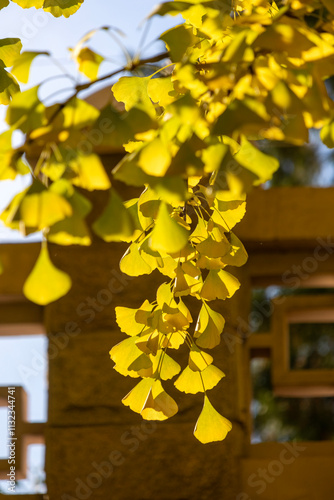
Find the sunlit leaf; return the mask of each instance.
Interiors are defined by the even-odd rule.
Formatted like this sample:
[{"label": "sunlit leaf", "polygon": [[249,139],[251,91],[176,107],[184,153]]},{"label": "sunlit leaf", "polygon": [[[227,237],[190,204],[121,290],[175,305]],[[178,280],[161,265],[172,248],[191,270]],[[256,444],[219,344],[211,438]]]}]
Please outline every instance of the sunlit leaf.
[{"label": "sunlit leaf", "polygon": [[202,411],[197,421],[194,432],[195,437],[202,443],[204,444],[216,441],[221,441],[225,439],[228,433],[232,428],[231,422],[217,412],[212,405],[208,398],[206,394],[204,398],[204,403]]},{"label": "sunlit leaf", "polygon": [[202,288],[200,294],[202,298],[210,301],[212,300],[219,299],[224,300],[224,299],[232,297],[237,290],[239,289],[240,285],[239,280],[226,271],[222,270],[210,270],[208,275],[206,278]]},{"label": "sunlit leaf", "polygon": [[150,244],[152,249],[169,253],[175,253],[181,250],[186,244],[188,240],[188,232],[174,220],[170,216],[166,203],[161,203],[156,223],[151,235]]},{"label": "sunlit leaf", "polygon": [[174,360],[163,350],[158,350],[156,355],[153,359],[153,373],[158,374],[161,379],[164,380],[172,379],[175,376],[181,371],[180,365]]},{"label": "sunlit leaf", "polygon": [[164,309],[164,319],[167,323],[175,328],[175,329],[180,330],[185,329],[189,327],[189,322],[187,318],[178,308],[174,309],[170,307],[166,306]]},{"label": "sunlit leaf", "polygon": [[122,200],[115,190],[112,190],[109,201],[102,215],[94,222],[93,226],[94,232],[104,240],[108,242],[113,241],[129,241],[133,235],[134,229],[134,225],[130,215],[124,206]]},{"label": "sunlit leaf", "polygon": [[331,121],[323,127],[320,133],[320,136],[323,143],[329,148],[334,148],[334,122],[332,121]]},{"label": "sunlit leaf", "polygon": [[162,34],[160,38],[165,42],[170,53],[172,61],[175,62],[180,61],[186,52],[189,47],[195,42],[196,38],[193,34],[193,31],[191,27],[185,27],[184,25],[180,25],[167,31]]},{"label": "sunlit leaf", "polygon": [[24,284],[23,291],[25,296],[30,300],[40,305],[46,305],[57,300],[68,293],[71,287],[72,283],[69,275],[55,267],[50,258],[48,250],[46,246],[42,246],[39,256],[33,269]]},{"label": "sunlit leaf", "polygon": [[25,225],[30,228],[35,228],[39,230],[51,226],[57,222],[71,216],[73,212],[71,205],[65,198],[54,192],[50,189],[46,190],[42,184],[35,182],[27,192],[20,206],[20,215]]},{"label": "sunlit leaf", "polygon": [[[137,347],[136,342],[138,337],[134,336],[126,339],[113,347],[110,352],[111,359],[115,362],[114,369],[119,373],[125,376],[129,376],[133,378],[138,378],[141,371],[151,367],[152,363],[149,357],[145,354]],[[132,365],[137,362],[137,367]]]},{"label": "sunlit leaf", "polygon": [[78,134],[75,135],[76,140],[71,145],[72,134],[87,127],[93,126],[100,114],[96,107],[81,99],[74,97],[67,102],[65,107],[63,104],[55,104],[46,108],[45,114],[49,123],[42,127],[36,129],[29,135],[33,139],[47,138],[48,140],[58,142],[60,134],[62,141],[66,140],[71,149],[67,151],[67,155],[70,159],[76,156],[83,156],[86,152],[86,148],[88,147],[87,157],[90,157],[91,145],[90,139],[79,135],[80,141],[80,148],[78,148]]},{"label": "sunlit leaf", "polygon": [[44,0],[43,8],[46,12],[50,12],[53,16],[58,17],[63,16],[67,18],[71,15],[75,13],[81,6],[85,0]]},{"label": "sunlit leaf", "polygon": [[136,344],[139,349],[145,353],[150,355],[151,354],[156,355],[158,351],[161,346],[161,342],[162,338],[160,331],[152,328],[148,333],[144,333],[136,340]]},{"label": "sunlit leaf", "polygon": [[17,127],[25,133],[29,132],[37,128],[41,127],[46,123],[45,108],[39,99],[38,94],[39,87],[35,86],[23,92],[16,93],[11,102],[7,110],[6,118],[8,125]]},{"label": "sunlit leaf", "polygon": [[152,269],[150,265],[145,261],[140,252],[138,243],[132,243],[128,249],[123,256],[120,262],[120,267],[121,271],[130,276],[139,276],[145,274],[149,274]]},{"label": "sunlit leaf", "polygon": [[183,370],[181,374],[175,382],[175,387],[179,390],[186,393],[195,394],[199,392],[204,392],[211,389],[217,385],[221,379],[225,376],[223,372],[219,369],[211,364],[202,371],[197,370],[195,371],[188,366]]},{"label": "sunlit leaf", "polygon": [[22,48],[22,44],[19,38],[5,38],[0,40],[0,59],[3,63],[6,68],[12,66],[19,55]]},{"label": "sunlit leaf", "polygon": [[231,232],[230,235],[230,251],[221,258],[225,265],[230,265],[238,267],[242,266],[246,263],[248,259],[248,255],[242,243],[239,239],[235,234]]},{"label": "sunlit leaf", "polygon": [[196,344],[193,344],[190,351],[189,356],[189,367],[194,371],[202,371],[206,369],[210,364],[212,364],[213,360],[212,356],[205,352],[200,349],[199,348]]},{"label": "sunlit leaf", "polygon": [[240,150],[238,152],[235,156],[236,161],[241,165],[249,170],[256,175],[257,179],[254,183],[254,185],[258,185],[263,183],[270,179],[279,166],[279,161],[275,158],[271,156],[267,155],[263,153],[257,148],[250,143],[245,137],[243,137]]},{"label": "sunlit leaf", "polygon": [[186,336],[186,332],[182,331],[177,331],[171,333],[168,338],[168,348],[175,349],[179,349],[179,347],[185,343]]},{"label": "sunlit leaf", "polygon": [[270,116],[261,104],[252,99],[245,99],[242,101],[233,101],[226,110],[225,112],[220,115],[214,127],[213,132],[216,135],[224,135],[228,136],[236,133],[237,132],[247,134],[251,134],[257,132],[266,127],[266,124],[270,121]]},{"label": "sunlit leaf", "polygon": [[223,257],[229,251],[230,245],[228,240],[225,235],[220,232],[218,228],[214,228],[208,238],[207,238],[199,243],[196,248],[200,253],[205,255],[211,258]]},{"label": "sunlit leaf", "polygon": [[164,107],[169,104],[175,100],[175,94],[174,85],[171,77],[166,77],[162,78],[153,78],[149,80],[148,85],[148,92],[149,96],[153,102],[160,105]]},{"label": "sunlit leaf", "polygon": [[205,172],[209,173],[212,172],[218,171],[221,166],[226,154],[228,151],[228,146],[222,143],[218,143],[204,149],[202,155],[202,159],[204,164]]},{"label": "sunlit leaf", "polygon": [[177,413],[178,407],[176,403],[166,392],[163,388],[160,380],[155,380],[150,390],[141,412],[142,417],[146,420],[164,420],[173,416]]},{"label": "sunlit leaf", "polygon": [[43,7],[44,1],[45,0],[10,0],[12,1],[20,6],[20,7],[25,8],[30,8],[32,7],[39,8]]},{"label": "sunlit leaf", "polygon": [[150,378],[145,378],[139,382],[122,400],[122,402],[125,406],[129,406],[131,410],[137,413],[141,413],[143,407],[154,382],[154,379]]},{"label": "sunlit leaf", "polygon": [[12,140],[13,130],[7,130],[0,135],[0,180],[11,180],[15,179],[18,174],[25,175],[30,173],[30,169],[22,154],[12,149]]},{"label": "sunlit leaf", "polygon": [[83,219],[77,214],[73,214],[73,216],[64,219],[56,223],[51,227],[49,232],[47,236],[48,241],[60,245],[66,245],[64,246],[74,245],[89,246],[91,243],[91,239],[89,231],[87,226]]},{"label": "sunlit leaf", "polygon": [[19,81],[23,83],[27,83],[29,79],[30,69],[32,63],[37,56],[42,55],[49,55],[49,52],[41,52],[25,51],[16,59],[13,66],[11,70],[11,74],[15,76]]},{"label": "sunlit leaf", "polygon": [[194,337],[197,339],[196,342],[200,347],[211,349],[220,344],[220,334],[222,333],[225,323],[223,316],[211,308],[205,303],[204,303],[201,309],[195,329]]},{"label": "sunlit leaf", "polygon": [[158,138],[157,138],[147,144],[141,151],[139,157],[138,164],[146,174],[159,177],[164,175],[167,171],[170,164],[171,158],[170,152],[164,143]]},{"label": "sunlit leaf", "polygon": [[99,70],[101,64],[104,60],[104,57],[87,47],[83,47],[76,55],[75,53],[75,58],[78,64],[78,70],[91,80],[95,80],[97,78]]},{"label": "sunlit leaf", "polygon": [[19,86],[14,78],[4,69],[2,69],[0,64],[0,104],[6,105],[10,103],[12,97],[20,90]]},{"label": "sunlit leaf", "polygon": [[[119,306],[115,308],[116,316],[116,320],[118,325],[123,332],[131,336],[139,335],[143,329],[143,324],[139,324],[136,320],[136,313],[139,311],[135,308],[121,307]],[[151,311],[152,307],[148,301],[146,300],[139,309],[140,310]]]},{"label": "sunlit leaf", "polygon": [[192,276],[185,272],[182,266],[177,266],[175,271],[176,277],[174,287],[174,292],[175,296],[179,297],[191,294],[192,295],[196,295],[201,288],[203,283],[201,274],[199,269],[198,272],[198,276]]},{"label": "sunlit leaf", "polygon": [[214,209],[211,217],[213,221],[223,227],[225,231],[230,231],[244,216],[246,209],[245,195],[238,197],[234,194],[228,191],[219,191],[216,193],[216,197],[214,201]]},{"label": "sunlit leaf", "polygon": [[76,175],[71,178],[71,182],[76,185],[90,191],[98,189],[105,190],[110,188],[111,184],[108,176],[98,155],[94,154],[84,155],[86,154],[77,154],[70,163],[71,168]]},{"label": "sunlit leaf", "polygon": [[150,81],[150,77],[121,77],[115,85],[112,88],[116,100],[125,104],[126,111],[128,111],[134,107],[138,107],[146,111],[150,116],[155,116],[155,108],[148,94],[148,85]]}]

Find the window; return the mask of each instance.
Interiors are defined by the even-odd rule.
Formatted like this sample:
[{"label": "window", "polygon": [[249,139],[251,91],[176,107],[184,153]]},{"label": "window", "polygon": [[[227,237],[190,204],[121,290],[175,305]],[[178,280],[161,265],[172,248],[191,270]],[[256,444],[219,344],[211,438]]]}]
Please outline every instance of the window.
[{"label": "window", "polygon": [[15,487],[15,494],[41,494],[46,492],[44,467],[45,446],[44,441],[44,429],[47,418],[47,364],[47,339],[43,325],[42,309],[19,298],[13,300],[1,300],[0,305],[0,364],[2,371],[0,394],[1,403],[0,414],[0,441],[5,444],[0,449],[0,492],[4,494],[12,493],[8,489],[8,446],[7,423],[8,387],[14,387],[13,393],[15,404],[15,435],[16,439],[15,454],[15,477],[17,481]]},{"label": "window", "polygon": [[334,297],[332,289],[308,289],[298,290],[297,294],[284,294],[285,290],[278,287],[254,290],[251,317],[254,323],[250,325],[253,332],[248,339],[248,347],[252,385],[251,407],[252,423],[252,443],[269,441],[290,441],[295,439],[303,441],[334,441]]}]

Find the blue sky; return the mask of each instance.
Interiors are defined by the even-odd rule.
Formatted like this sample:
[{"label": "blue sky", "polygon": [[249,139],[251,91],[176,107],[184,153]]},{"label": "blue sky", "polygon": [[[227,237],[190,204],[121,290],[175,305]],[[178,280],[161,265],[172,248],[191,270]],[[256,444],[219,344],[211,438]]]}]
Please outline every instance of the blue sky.
[{"label": "blue sky", "polygon": [[[25,87],[34,86],[47,78],[58,77],[42,87],[40,95],[44,98],[60,90],[71,87],[71,81],[66,78],[59,78],[60,75],[69,74],[75,77],[79,82],[83,78],[78,72],[68,49],[74,47],[84,34],[93,29],[105,26],[112,26],[122,31],[125,36],[120,38],[125,47],[132,53],[140,51],[144,57],[159,53],[164,47],[161,41],[157,40],[160,34],[177,23],[180,19],[174,17],[162,18],[158,16],[152,19],[147,26],[145,20],[158,3],[154,0],[125,0],[118,2],[112,2],[108,0],[85,0],[83,5],[76,14],[67,19],[63,18],[55,18],[49,14],[33,8],[24,10],[14,3],[1,11],[1,38],[10,37],[19,37],[23,42],[24,50],[35,51],[49,51],[52,55],[52,59],[41,55],[33,64],[29,84]],[[105,32],[99,32],[92,40],[90,44],[95,50],[115,61],[115,63],[106,62],[102,65],[100,75],[108,73],[124,64],[125,59],[119,46]],[[14,194],[22,189],[26,184],[25,179],[19,178],[14,182],[0,182],[0,211],[6,206]],[[0,226],[0,242],[23,241],[22,237],[17,233]],[[4,106],[0,111],[0,131],[6,129],[5,118],[5,111]],[[65,98],[68,93],[58,94],[58,99]],[[38,239],[34,236],[29,236],[29,242]],[[94,87],[93,91],[98,90],[102,85]],[[145,31],[145,41],[142,40]]]},{"label": "blue sky", "polygon": [[[145,20],[155,7],[157,2],[153,0],[126,0],[115,2],[108,0],[85,0],[83,5],[76,14],[67,19],[63,18],[56,18],[42,11],[34,9],[23,10],[15,3],[1,11],[1,37],[18,37],[22,39],[25,50],[48,51],[52,53],[54,60],[44,57],[37,59],[32,68],[30,85],[35,84],[48,77],[58,75],[67,72],[77,77],[79,76],[74,63],[71,59],[68,49],[73,48],[83,35],[92,30],[104,26],[112,26],[122,31],[125,36],[120,38],[127,49],[134,51],[141,50],[150,43],[153,44],[144,51],[143,56],[155,54],[165,47],[161,42],[153,43],[163,31],[176,24],[177,18],[173,17],[163,18],[156,16],[149,23],[149,30]],[[92,40],[91,45],[99,52],[118,62],[117,66],[124,64],[124,57],[119,48],[106,33],[99,33]],[[68,87],[68,81],[56,80],[49,90],[59,89],[59,86]],[[106,63],[102,68],[102,73],[109,71],[112,66]],[[146,41],[142,43],[141,38],[146,28]]]}]

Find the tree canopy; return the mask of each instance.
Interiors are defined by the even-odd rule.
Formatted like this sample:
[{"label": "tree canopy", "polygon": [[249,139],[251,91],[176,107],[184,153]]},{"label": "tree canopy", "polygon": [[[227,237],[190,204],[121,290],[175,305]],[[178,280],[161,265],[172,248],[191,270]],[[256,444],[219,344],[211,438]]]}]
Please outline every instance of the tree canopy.
[{"label": "tree canopy", "polygon": [[[6,117],[8,128],[0,137],[0,180],[12,179],[21,174],[31,175],[31,185],[15,196],[0,217],[5,225],[28,234],[42,230],[43,240],[39,257],[22,290],[31,301],[45,305],[65,295],[71,287],[71,277],[55,267],[49,255],[48,244],[90,246],[92,232],[106,242],[129,242],[129,247],[120,262],[120,270],[130,276],[146,275],[158,269],[166,281],[158,287],[154,303],[144,299],[140,308],[116,307],[117,325],[128,337],[110,350],[110,356],[118,373],[140,380],[122,402],[147,420],[164,420],[178,413],[177,403],[164,390],[163,381],[175,378],[175,388],[186,393],[204,393],[204,405],[195,427],[194,436],[203,443],[224,440],[232,424],[216,411],[207,394],[224,376],[207,351],[219,345],[225,321],[222,315],[212,307],[211,301],[229,299],[240,287],[232,268],[244,265],[248,257],[244,246],[232,230],[245,214],[247,192],[272,178],[279,165],[277,159],[261,151],[262,140],[299,146],[308,142],[310,129],[321,129],[321,139],[330,148],[334,147],[333,103],[325,82],[334,75],[334,3],[330,0],[231,0],[185,0],[164,2],[157,7],[152,16],[182,15],[185,22],[161,34],[166,50],[144,61],[136,57],[111,74],[99,76],[99,68],[104,58],[89,47],[94,30],[84,37],[72,51],[79,71],[86,76],[87,82],[73,87],[72,95],[64,101],[46,107],[39,96],[39,85],[20,92],[19,82],[28,83],[30,66],[41,53],[25,52],[19,39],[9,38],[0,41],[0,102],[8,106]],[[115,75],[121,76],[111,89],[118,105],[109,104],[100,111],[80,97],[82,92]],[[80,8],[84,0],[12,0],[24,8],[41,8],[55,16],[70,16]],[[111,172],[106,171],[97,153],[85,146],[92,131],[102,131],[102,144],[112,148],[123,148],[124,156]],[[89,228],[85,218],[93,208],[85,193],[96,190],[109,191],[109,201],[102,215]],[[143,190],[138,197],[125,201],[115,187],[116,180]],[[182,368],[173,358],[173,351],[184,346],[189,350],[188,365]],[[187,304],[190,296],[200,303],[198,318],[193,318]],[[12,136],[17,129],[25,135],[24,143],[18,147],[13,147]],[[8,5],[10,0],[0,0],[0,10]],[[134,73],[138,68],[146,68],[142,77]],[[33,151],[38,157],[36,162],[31,161]]]}]

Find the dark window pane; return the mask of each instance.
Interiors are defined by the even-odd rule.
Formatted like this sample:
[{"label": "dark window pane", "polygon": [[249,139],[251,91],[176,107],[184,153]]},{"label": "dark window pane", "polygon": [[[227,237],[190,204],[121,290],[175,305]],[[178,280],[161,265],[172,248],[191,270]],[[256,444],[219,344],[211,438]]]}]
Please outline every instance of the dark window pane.
[{"label": "dark window pane", "polygon": [[334,369],[334,323],[293,323],[289,325],[290,343],[290,365],[291,369],[300,370]]},{"label": "dark window pane", "polygon": [[326,441],[334,440],[334,398],[290,398],[274,397],[271,381],[271,359],[259,358],[253,358],[251,362],[251,370],[253,390],[253,397],[251,405],[251,411],[253,422],[253,428],[252,443],[271,441],[283,442],[292,440],[305,441]]}]

